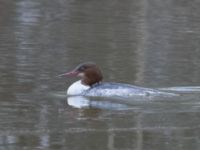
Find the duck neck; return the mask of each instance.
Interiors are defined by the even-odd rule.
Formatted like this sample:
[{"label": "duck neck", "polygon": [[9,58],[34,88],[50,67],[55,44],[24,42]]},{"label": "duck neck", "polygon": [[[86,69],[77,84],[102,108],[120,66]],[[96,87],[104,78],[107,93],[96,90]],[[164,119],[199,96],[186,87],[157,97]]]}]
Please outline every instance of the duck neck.
[{"label": "duck neck", "polygon": [[98,70],[90,70],[86,72],[81,80],[82,84],[86,85],[91,86],[98,83],[102,81],[103,77],[100,71]]}]

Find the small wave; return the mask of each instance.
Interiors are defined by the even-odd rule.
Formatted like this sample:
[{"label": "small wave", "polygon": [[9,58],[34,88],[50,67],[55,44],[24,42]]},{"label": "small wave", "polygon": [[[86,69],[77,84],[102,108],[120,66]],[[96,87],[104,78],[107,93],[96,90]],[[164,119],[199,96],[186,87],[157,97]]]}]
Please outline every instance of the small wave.
[{"label": "small wave", "polygon": [[159,88],[159,90],[166,91],[177,92],[181,92],[185,93],[185,92],[189,93],[198,92],[200,93],[200,86],[181,86],[183,87],[179,86],[181,87],[176,86],[178,87],[173,87]]}]

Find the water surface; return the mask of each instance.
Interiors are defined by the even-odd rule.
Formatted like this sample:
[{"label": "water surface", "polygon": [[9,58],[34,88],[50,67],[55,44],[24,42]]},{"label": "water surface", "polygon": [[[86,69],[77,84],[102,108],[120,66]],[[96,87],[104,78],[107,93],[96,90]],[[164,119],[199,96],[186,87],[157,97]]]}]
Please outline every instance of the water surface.
[{"label": "water surface", "polygon": [[[91,1],[87,0],[19,0],[15,1],[7,0],[1,0],[0,11],[0,101],[0,149],[6,150],[11,149],[58,149],[117,150],[121,149],[154,150],[158,149],[167,150],[198,150],[200,146],[200,95],[198,89],[200,85],[200,48],[200,17],[199,2],[194,0],[187,1],[179,0],[162,1],[130,0],[126,1],[112,0]],[[85,61],[94,61],[101,67],[104,74],[104,80],[127,83],[153,88],[168,88],[167,90],[181,91],[181,96],[171,99],[161,99],[148,101],[138,99],[118,100],[111,98],[96,98],[86,99],[84,107],[73,106],[65,94],[67,88],[75,79],[56,78],[57,75],[71,69],[78,64]],[[169,88],[181,86],[183,88]]]}]

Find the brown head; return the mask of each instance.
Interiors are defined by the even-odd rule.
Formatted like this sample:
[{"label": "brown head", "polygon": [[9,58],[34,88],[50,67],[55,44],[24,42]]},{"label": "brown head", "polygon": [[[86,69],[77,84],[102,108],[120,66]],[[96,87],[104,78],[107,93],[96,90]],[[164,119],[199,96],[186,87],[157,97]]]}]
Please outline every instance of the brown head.
[{"label": "brown head", "polygon": [[96,83],[101,82],[103,78],[102,74],[100,70],[96,65],[95,63],[89,62],[85,62],[87,63],[83,63],[79,65],[73,70],[67,73],[65,73],[58,76],[80,77],[81,77],[81,81],[83,84],[91,86]]}]

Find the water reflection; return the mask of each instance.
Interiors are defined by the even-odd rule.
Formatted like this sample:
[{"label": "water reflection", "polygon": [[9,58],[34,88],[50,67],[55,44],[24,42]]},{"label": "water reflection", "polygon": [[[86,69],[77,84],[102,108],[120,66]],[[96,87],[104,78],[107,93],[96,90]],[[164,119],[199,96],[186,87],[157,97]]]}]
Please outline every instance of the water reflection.
[{"label": "water reflection", "polygon": [[50,140],[49,138],[51,137],[48,135],[42,135],[40,138],[40,146],[38,147],[43,148],[48,148],[50,145],[49,141],[50,143],[49,139]]},{"label": "water reflection", "polygon": [[[59,149],[64,146],[65,147],[76,147],[78,143],[84,149],[85,146],[90,149],[95,148],[99,150],[103,148],[106,149],[127,149],[132,148],[139,149],[148,148],[148,145],[151,145],[153,147],[157,147],[161,148],[161,145],[166,149],[170,148],[169,143],[170,143],[175,147],[179,149],[181,147],[188,147],[192,142],[192,147],[197,150],[198,146],[199,131],[198,133],[199,126],[183,127],[172,126],[164,127],[143,127],[143,118],[143,114],[139,114],[136,118],[138,122],[135,127],[128,127],[124,128],[119,126],[119,127],[112,128],[117,125],[117,123],[122,125],[121,119],[114,120],[117,122],[110,122],[106,129],[100,129],[92,128],[88,129],[84,128],[78,128],[74,127],[61,132],[52,132],[44,134],[40,131],[32,133],[24,132],[26,131],[11,136],[9,135],[5,136],[1,136],[0,140],[1,142],[1,147],[5,147],[9,149],[13,149],[20,148],[26,146],[33,148],[38,148]],[[101,142],[102,146],[100,147],[96,145],[97,141]],[[160,144],[156,146],[153,145],[157,140]],[[146,146],[145,141],[149,143]],[[176,146],[178,142],[179,146]],[[87,121],[91,123],[88,119]]]},{"label": "water reflection", "polygon": [[38,1],[34,1],[28,0],[26,1],[19,1],[16,3],[16,7],[17,21],[18,22],[22,25],[29,25],[33,26],[34,24],[37,25],[40,17],[41,17],[40,10],[40,3]]},{"label": "water reflection", "polygon": [[76,108],[97,108],[101,109],[116,110],[121,110],[130,108],[128,106],[128,105],[116,103],[108,101],[104,99],[103,100],[101,99],[95,98],[97,99],[96,101],[94,97],[92,98],[81,96],[72,96],[67,98],[68,105],[69,105]]},{"label": "water reflection", "polygon": [[16,137],[12,135],[7,135],[9,136],[0,136],[0,143],[1,145],[6,144],[15,144],[17,142]]},{"label": "water reflection", "polygon": [[[0,11],[0,86],[0,149],[93,149],[99,150],[106,149],[147,149],[151,150],[162,149],[168,149],[199,150],[200,129],[199,112],[200,105],[199,100],[200,66],[199,57],[200,17],[199,1],[167,1],[159,0],[155,1],[135,0],[119,1],[108,0],[104,1],[95,0],[91,1],[81,0],[19,0],[15,1],[9,0],[1,0]],[[68,99],[64,96],[52,96],[66,89],[73,81],[64,79],[58,80],[54,78],[58,73],[71,68],[77,64],[86,61],[93,61],[102,67],[106,81],[122,82],[147,87],[161,87],[182,86],[164,90],[173,90],[181,92],[181,96],[176,99],[152,101],[134,101],[130,99],[128,103],[117,102],[109,99],[78,98],[72,97]],[[189,85],[192,87],[183,88]]]}]

